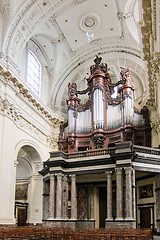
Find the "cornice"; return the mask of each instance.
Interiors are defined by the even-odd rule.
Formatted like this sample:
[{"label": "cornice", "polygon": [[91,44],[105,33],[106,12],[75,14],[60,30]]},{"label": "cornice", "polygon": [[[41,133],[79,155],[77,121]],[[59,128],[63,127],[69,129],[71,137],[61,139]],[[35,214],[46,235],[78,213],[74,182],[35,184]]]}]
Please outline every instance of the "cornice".
[{"label": "cornice", "polygon": [[4,70],[4,69],[1,65],[0,67],[0,82],[11,87],[15,92],[15,95],[19,96],[21,98],[31,106],[36,112],[40,114],[42,118],[43,118],[47,121],[54,127],[59,127],[60,123],[62,120],[55,116],[51,113],[48,110],[45,106],[41,104],[41,102],[37,100],[29,90],[15,77],[8,71]]}]

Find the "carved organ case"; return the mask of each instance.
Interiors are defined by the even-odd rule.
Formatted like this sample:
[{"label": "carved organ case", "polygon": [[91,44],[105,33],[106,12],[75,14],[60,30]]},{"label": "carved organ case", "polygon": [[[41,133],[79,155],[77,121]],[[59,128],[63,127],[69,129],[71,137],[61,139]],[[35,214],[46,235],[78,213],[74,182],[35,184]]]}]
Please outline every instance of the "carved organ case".
[{"label": "carved organ case", "polygon": [[[101,63],[102,58],[97,56],[94,61],[96,63],[90,67],[90,77],[86,79],[88,85],[87,89],[78,92],[76,83],[68,84],[68,96],[67,100],[68,112],[68,123],[62,123],[60,127],[60,132],[58,144],[59,144],[59,149],[65,152],[70,152],[83,151],[91,149],[106,148],[114,145],[114,143],[127,141],[131,141],[133,144],[146,146],[150,146],[150,126],[148,118],[148,112],[146,108],[140,109],[136,109],[134,106],[134,91],[133,82],[129,69],[121,69],[121,78],[117,83],[112,83],[111,78],[108,72],[107,64]],[[85,104],[82,104],[79,96],[83,94],[88,94],[88,99]],[[64,133],[68,124],[68,132],[66,137]],[[115,89],[117,89],[117,94],[115,94]]]}]

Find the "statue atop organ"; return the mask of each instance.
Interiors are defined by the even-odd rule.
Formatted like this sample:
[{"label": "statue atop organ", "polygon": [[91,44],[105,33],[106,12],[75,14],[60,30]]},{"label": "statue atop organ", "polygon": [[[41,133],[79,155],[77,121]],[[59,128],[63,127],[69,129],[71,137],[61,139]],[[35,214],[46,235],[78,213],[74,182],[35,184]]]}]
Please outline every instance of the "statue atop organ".
[{"label": "statue atop organ", "polygon": [[[86,79],[88,87],[82,91],[78,91],[76,83],[68,83],[68,96],[67,100],[68,112],[68,122],[64,123],[61,123],[60,129],[59,142],[58,140],[59,149],[65,152],[71,152],[82,151],[91,149],[106,148],[118,142],[131,141],[133,144],[146,146],[150,146],[150,126],[148,118],[148,110],[144,107],[139,110],[134,105],[134,92],[133,81],[129,69],[122,68],[120,73],[121,79],[115,83],[113,83],[109,74],[107,64],[101,63],[102,58],[97,56],[94,61],[95,64],[90,67],[90,76]],[[88,100],[82,105],[79,95],[88,94]],[[116,88],[117,94],[114,93]]]}]

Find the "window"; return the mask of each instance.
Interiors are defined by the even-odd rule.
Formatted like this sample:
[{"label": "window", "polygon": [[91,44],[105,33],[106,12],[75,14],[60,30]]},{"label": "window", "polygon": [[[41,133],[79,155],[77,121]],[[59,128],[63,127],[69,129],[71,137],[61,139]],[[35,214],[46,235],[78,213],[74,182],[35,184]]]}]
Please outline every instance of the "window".
[{"label": "window", "polygon": [[27,84],[31,87],[32,91],[38,96],[40,95],[40,88],[41,72],[41,65],[38,59],[34,54],[34,53],[29,50],[28,52],[27,63],[27,81],[26,79]]}]

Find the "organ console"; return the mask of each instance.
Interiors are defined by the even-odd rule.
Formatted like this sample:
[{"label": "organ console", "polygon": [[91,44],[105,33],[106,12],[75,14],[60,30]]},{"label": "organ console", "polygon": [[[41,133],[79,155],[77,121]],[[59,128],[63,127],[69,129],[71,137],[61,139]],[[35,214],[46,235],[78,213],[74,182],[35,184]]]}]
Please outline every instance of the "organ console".
[{"label": "organ console", "polygon": [[[59,140],[58,141],[59,149],[65,152],[70,152],[83,151],[91,149],[106,148],[114,145],[114,143],[127,141],[131,141],[133,144],[146,146],[150,146],[150,127],[147,108],[137,109],[134,105],[134,92],[133,81],[129,69],[122,68],[120,73],[122,78],[117,82],[113,83],[109,74],[107,64],[101,63],[102,58],[97,56],[94,61],[95,64],[90,67],[90,77],[86,79],[89,87],[82,91],[78,91],[76,83],[68,83],[68,96],[67,100],[68,112],[68,123],[61,123],[60,128]],[[88,99],[83,105],[78,95],[83,95],[88,93]]]}]

